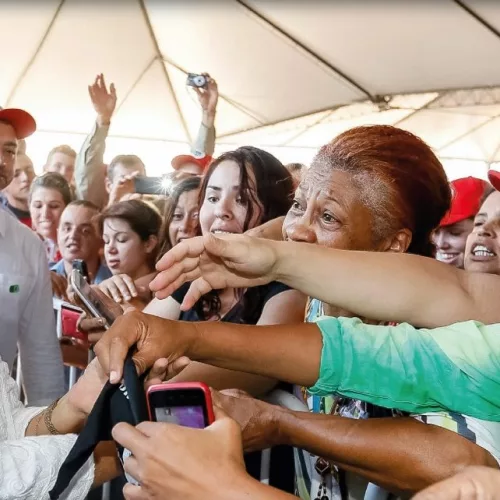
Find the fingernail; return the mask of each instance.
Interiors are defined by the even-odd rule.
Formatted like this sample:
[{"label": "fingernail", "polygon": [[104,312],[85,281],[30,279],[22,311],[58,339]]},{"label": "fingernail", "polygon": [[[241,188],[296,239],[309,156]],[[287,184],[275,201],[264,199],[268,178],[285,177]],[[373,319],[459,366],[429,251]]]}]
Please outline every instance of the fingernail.
[{"label": "fingernail", "polygon": [[103,318],[99,318],[98,320],[98,324],[101,326],[104,326],[104,320]]},{"label": "fingernail", "polygon": [[113,383],[117,383],[119,381],[118,374],[116,371],[111,371],[110,374],[110,382]]}]

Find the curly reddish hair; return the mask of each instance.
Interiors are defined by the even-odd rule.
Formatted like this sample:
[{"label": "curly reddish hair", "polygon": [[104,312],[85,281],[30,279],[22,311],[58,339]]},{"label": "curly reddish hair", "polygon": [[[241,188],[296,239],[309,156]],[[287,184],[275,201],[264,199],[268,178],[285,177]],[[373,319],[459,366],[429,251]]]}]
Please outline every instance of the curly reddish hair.
[{"label": "curly reddish hair", "polygon": [[321,148],[312,163],[312,167],[325,171],[333,169],[351,173],[354,186],[358,189],[363,202],[373,214],[373,242],[377,243],[402,229],[409,229],[413,236],[407,252],[425,256],[434,256],[434,247],[431,241],[432,233],[450,207],[451,201],[451,193],[446,175],[441,163],[427,144],[412,133],[392,126],[377,125],[357,127],[343,133]]}]

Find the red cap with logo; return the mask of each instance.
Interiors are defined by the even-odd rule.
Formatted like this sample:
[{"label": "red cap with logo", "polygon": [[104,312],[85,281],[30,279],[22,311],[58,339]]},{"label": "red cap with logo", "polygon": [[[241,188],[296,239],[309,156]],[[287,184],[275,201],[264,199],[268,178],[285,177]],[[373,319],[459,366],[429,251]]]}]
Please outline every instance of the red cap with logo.
[{"label": "red cap with logo", "polygon": [[15,108],[0,108],[0,121],[7,123],[13,127],[15,131],[18,140],[24,139],[33,134],[36,130],[36,122],[32,116],[24,110]]},{"label": "red cap with logo", "polygon": [[212,159],[212,157],[208,155],[204,155],[200,157],[198,157],[191,155],[178,155],[172,159],[171,164],[174,170],[178,170],[184,165],[190,163],[197,165],[204,171]]},{"label": "red cap with logo", "polygon": [[452,192],[452,201],[451,208],[440,223],[440,227],[451,225],[461,221],[475,216],[479,210],[482,198],[488,185],[487,181],[472,177],[467,177],[452,181],[450,185]]},{"label": "red cap with logo", "polygon": [[490,169],[488,173],[488,177],[490,182],[497,191],[500,191],[500,171]]}]

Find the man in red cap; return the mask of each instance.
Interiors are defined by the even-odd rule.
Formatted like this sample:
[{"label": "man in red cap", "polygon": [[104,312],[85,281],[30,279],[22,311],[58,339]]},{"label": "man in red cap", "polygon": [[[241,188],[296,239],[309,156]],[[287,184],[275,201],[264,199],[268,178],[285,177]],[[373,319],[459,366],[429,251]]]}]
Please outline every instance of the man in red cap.
[{"label": "man in red cap", "polygon": [[464,265],[464,253],[467,238],[473,228],[474,218],[478,211],[482,201],[490,186],[486,181],[472,177],[468,177],[455,180],[450,183],[452,194],[452,203],[451,208],[442,220],[438,229],[434,232],[433,241],[436,247],[436,259],[440,261],[457,267],[463,269]]},{"label": "man in red cap", "polygon": [[198,157],[191,155],[179,155],[174,157],[171,164],[175,171],[198,175],[202,175],[205,169],[212,159],[211,156],[205,155]]},{"label": "man in red cap", "polygon": [[[7,205],[0,195],[0,275],[0,346],[0,358],[12,368],[18,347],[23,368],[22,373],[29,404],[41,406],[47,404],[64,393],[63,367],[52,305],[52,290],[45,250],[41,241],[35,233],[19,222],[9,210]],[[14,176],[16,158],[19,140],[26,138],[36,130],[36,123],[31,115],[21,109],[0,109],[0,191],[9,185]]]}]

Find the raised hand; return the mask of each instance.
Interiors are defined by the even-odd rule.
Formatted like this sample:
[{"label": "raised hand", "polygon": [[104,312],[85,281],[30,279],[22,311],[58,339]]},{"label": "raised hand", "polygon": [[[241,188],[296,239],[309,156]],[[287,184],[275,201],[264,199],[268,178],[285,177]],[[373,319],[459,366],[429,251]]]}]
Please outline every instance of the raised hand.
[{"label": "raised hand", "polygon": [[97,75],[93,84],[88,87],[89,94],[94,108],[97,114],[97,120],[99,125],[109,125],[112,116],[115,110],[117,101],[116,89],[112,82],[108,92],[103,73]]},{"label": "raised hand", "polygon": [[206,126],[213,126],[219,96],[217,82],[206,73],[202,74],[207,78],[208,84],[206,88],[199,88],[195,87],[194,89],[197,94],[203,113],[203,121]]},{"label": "raised hand", "polygon": [[150,289],[155,292],[157,298],[162,299],[168,297],[185,282],[192,281],[191,287],[186,295],[181,308],[187,310],[194,306],[201,296],[213,289],[223,289],[228,287],[245,288],[268,283],[274,279],[274,270],[278,258],[274,242],[244,235],[220,235],[216,236],[209,234],[204,236],[184,240],[172,248],[157,264],[158,275],[150,284]]}]

